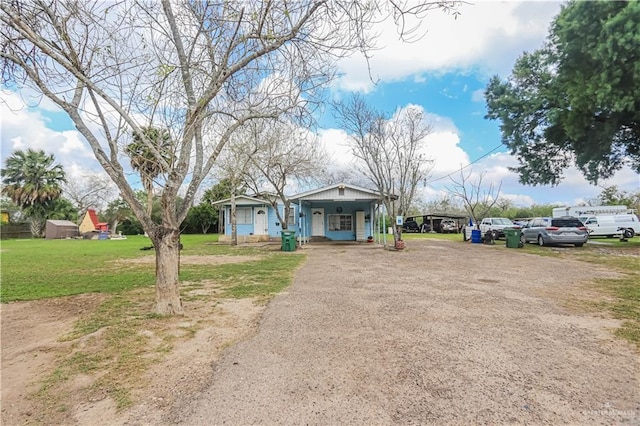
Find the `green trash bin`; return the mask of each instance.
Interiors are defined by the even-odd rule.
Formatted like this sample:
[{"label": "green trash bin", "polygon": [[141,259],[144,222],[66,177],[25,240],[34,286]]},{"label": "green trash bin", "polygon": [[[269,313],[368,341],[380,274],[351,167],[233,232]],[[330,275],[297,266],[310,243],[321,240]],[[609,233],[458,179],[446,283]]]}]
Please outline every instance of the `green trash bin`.
[{"label": "green trash bin", "polygon": [[295,231],[283,230],[281,233],[281,251],[295,251],[296,247],[295,235]]},{"label": "green trash bin", "polygon": [[512,228],[505,228],[504,231],[506,242],[506,248],[521,248],[522,246],[520,238],[521,238],[521,230]]}]

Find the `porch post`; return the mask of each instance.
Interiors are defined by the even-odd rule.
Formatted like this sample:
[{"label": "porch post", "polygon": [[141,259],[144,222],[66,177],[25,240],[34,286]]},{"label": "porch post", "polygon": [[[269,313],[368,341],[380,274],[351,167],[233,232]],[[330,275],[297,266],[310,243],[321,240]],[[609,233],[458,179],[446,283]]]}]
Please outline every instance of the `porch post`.
[{"label": "porch post", "polygon": [[379,204],[378,203],[375,207],[375,211],[376,215],[378,215],[377,219],[375,222],[375,231],[374,229],[375,240],[379,245],[380,241],[380,234],[379,236],[380,226],[379,208]]},{"label": "porch post", "polygon": [[299,230],[298,234],[299,246],[302,247],[304,243],[304,218],[302,212],[302,202],[300,199],[298,202],[298,226]]},{"label": "porch post", "polygon": [[371,203],[370,206],[370,210],[369,217],[370,215],[369,226],[369,231],[368,235],[371,236],[375,235],[374,234],[374,224],[373,224],[375,216],[374,213],[374,203]]},{"label": "porch post", "polygon": [[382,234],[383,238],[383,244],[385,248],[387,245],[386,230],[387,232],[386,225],[386,208],[385,211],[383,215],[382,216],[383,230]]}]

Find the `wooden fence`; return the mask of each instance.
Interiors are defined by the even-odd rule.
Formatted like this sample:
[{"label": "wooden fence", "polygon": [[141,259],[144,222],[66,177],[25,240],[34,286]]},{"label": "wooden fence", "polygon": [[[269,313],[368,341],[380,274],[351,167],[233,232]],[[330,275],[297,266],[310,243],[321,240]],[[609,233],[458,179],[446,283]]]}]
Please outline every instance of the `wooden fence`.
[{"label": "wooden fence", "polygon": [[26,224],[2,224],[0,227],[0,239],[32,239],[30,224]]}]

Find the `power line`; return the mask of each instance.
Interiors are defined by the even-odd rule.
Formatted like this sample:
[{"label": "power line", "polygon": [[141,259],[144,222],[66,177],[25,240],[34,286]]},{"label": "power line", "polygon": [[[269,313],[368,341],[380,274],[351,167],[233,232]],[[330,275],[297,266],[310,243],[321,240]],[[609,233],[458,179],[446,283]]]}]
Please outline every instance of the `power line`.
[{"label": "power line", "polygon": [[454,174],[476,163],[482,159],[486,157],[498,149],[503,146],[502,142],[501,144],[495,147],[489,151],[485,154],[475,160],[455,171],[443,176],[436,179],[430,180],[424,183],[425,185],[430,184],[449,177]]}]

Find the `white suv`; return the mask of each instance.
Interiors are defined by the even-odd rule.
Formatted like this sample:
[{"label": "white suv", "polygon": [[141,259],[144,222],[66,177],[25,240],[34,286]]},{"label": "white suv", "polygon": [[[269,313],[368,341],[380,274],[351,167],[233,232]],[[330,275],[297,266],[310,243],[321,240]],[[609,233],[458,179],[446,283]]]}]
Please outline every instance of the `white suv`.
[{"label": "white suv", "polygon": [[440,232],[443,233],[458,233],[458,226],[456,222],[452,219],[443,219],[440,223]]}]

